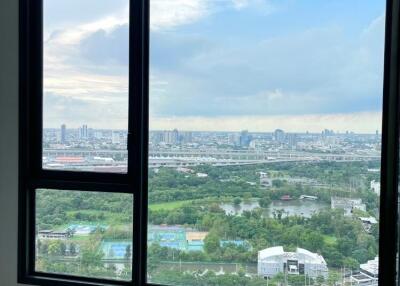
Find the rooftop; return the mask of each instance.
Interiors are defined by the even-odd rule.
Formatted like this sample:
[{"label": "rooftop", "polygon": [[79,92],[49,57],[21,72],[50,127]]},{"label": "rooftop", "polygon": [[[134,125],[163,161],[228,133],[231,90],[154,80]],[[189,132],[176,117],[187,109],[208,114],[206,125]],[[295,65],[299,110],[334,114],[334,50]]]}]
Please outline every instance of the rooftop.
[{"label": "rooftop", "polygon": [[275,257],[280,256],[281,258],[288,259],[295,259],[311,263],[318,263],[327,265],[323,257],[317,253],[314,253],[302,248],[298,248],[297,247],[296,252],[285,252],[282,246],[276,246],[278,247],[273,247],[269,248],[259,251],[259,259],[273,259],[273,257]]}]

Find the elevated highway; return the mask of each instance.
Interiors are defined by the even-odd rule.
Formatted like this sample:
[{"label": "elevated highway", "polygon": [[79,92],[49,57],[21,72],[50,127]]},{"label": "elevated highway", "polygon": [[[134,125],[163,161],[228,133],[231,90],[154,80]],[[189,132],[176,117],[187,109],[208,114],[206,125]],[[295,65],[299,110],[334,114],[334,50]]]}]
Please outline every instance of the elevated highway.
[{"label": "elevated highway", "polygon": [[[240,165],[285,162],[319,162],[326,161],[345,162],[368,161],[380,160],[380,154],[366,154],[348,153],[344,154],[322,153],[318,153],[295,151],[266,151],[244,150],[227,150],[205,149],[193,149],[189,150],[149,150],[149,168],[163,166],[168,167],[191,166],[206,164],[217,166]],[[127,150],[81,150],[59,149],[43,149],[43,156],[49,159],[60,157],[75,157],[92,158],[96,157],[113,158],[127,158]],[[114,164],[110,163],[104,165]]]}]

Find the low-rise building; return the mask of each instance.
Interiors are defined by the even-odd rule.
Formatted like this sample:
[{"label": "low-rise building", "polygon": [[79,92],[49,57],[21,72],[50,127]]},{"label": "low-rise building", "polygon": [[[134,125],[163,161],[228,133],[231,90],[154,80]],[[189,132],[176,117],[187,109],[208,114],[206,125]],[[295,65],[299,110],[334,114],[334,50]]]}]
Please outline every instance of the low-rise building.
[{"label": "low-rise building", "polygon": [[368,233],[370,233],[373,225],[377,224],[378,222],[375,217],[369,216],[371,217],[359,217],[359,218],[363,225],[364,230]]},{"label": "low-rise building", "polygon": [[378,182],[374,180],[373,179],[370,183],[370,189],[379,196],[380,196],[380,184],[379,180]]},{"label": "low-rise building", "polygon": [[206,237],[208,234],[208,232],[192,231],[187,231],[186,234],[186,240],[189,241],[203,241]]},{"label": "low-rise building", "polygon": [[180,172],[181,173],[188,173],[186,174],[190,173],[193,173],[193,170],[189,168],[182,167],[178,167],[177,169],[176,167],[176,171]]},{"label": "low-rise building", "polygon": [[322,256],[320,255],[298,247],[295,252],[285,252],[282,246],[278,246],[265,249],[258,252],[258,275],[264,277],[272,277],[279,273],[285,273],[289,275],[306,275],[313,278],[321,277],[328,278],[328,270],[326,262]]},{"label": "low-rise building", "polygon": [[366,210],[366,206],[363,202],[362,204],[362,199],[358,198],[350,198],[336,197],[332,197],[331,200],[331,209],[342,209],[345,211],[345,215],[349,216],[352,215],[353,211],[357,209],[365,212]]},{"label": "low-rise building", "polygon": [[267,173],[263,172],[259,172],[260,180],[260,186],[265,188],[269,188],[272,187],[272,180],[268,175]]},{"label": "low-rise building", "polygon": [[360,271],[357,273],[353,273],[350,278],[350,281],[351,285],[358,286],[378,286],[378,280],[379,260],[376,256],[374,260],[370,260],[366,263],[360,265]]},{"label": "low-rise building", "polygon": [[318,200],[318,197],[317,196],[307,195],[302,195],[298,198],[301,200],[309,200],[313,201]]},{"label": "low-rise building", "polygon": [[196,176],[200,178],[204,178],[208,177],[208,174],[204,173],[196,173]]},{"label": "low-rise building", "polygon": [[66,239],[68,236],[69,238],[70,233],[65,231],[60,231],[46,230],[42,230],[38,232],[38,237],[41,239]]}]

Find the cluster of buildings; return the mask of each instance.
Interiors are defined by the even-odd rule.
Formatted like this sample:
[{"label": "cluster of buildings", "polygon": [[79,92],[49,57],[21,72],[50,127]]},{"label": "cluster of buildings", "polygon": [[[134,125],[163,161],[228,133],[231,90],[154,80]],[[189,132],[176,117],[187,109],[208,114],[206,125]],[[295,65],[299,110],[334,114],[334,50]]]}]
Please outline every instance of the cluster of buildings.
[{"label": "cluster of buildings", "polygon": [[94,129],[85,124],[77,128],[68,128],[66,124],[62,124],[59,129],[44,129],[44,142],[47,146],[61,149],[64,148],[74,148],[81,147],[96,149],[102,148],[119,147],[125,147],[119,145],[125,145],[126,149],[127,135],[127,131],[119,130]]},{"label": "cluster of buildings", "polygon": [[[288,133],[280,129],[270,132],[252,132],[245,130],[238,132],[212,132],[182,131],[174,130],[154,131],[149,131],[149,151],[150,155],[149,166],[160,167],[192,166],[202,164],[210,164],[219,166],[228,165],[258,163],[264,161],[292,161],[296,158],[304,161],[337,160],[349,159],[340,155],[350,156],[354,160],[363,160],[378,158],[380,153],[379,138],[373,135],[347,133],[338,134],[330,131],[321,133]],[[69,128],[63,123],[60,128],[44,128],[43,133],[43,166],[49,169],[74,169],[104,172],[126,172],[127,158],[127,140],[128,134],[126,130],[111,130],[90,128],[86,123],[78,128]],[[323,154],[335,154],[339,157],[323,157]]]},{"label": "cluster of buildings", "polygon": [[367,261],[366,263],[360,265],[360,271],[358,272],[352,273],[349,279],[348,284],[356,286],[378,286],[379,263],[379,258],[375,256],[375,259]]},{"label": "cluster of buildings", "polygon": [[72,224],[63,230],[39,230],[36,236],[40,239],[65,239],[73,237],[75,235],[83,236],[87,236],[92,233],[99,229],[101,230],[105,230],[109,227],[105,225],[88,225],[76,224]]},{"label": "cluster of buildings", "polygon": [[362,199],[358,198],[350,198],[336,197],[332,197],[331,200],[331,209],[343,209],[346,216],[350,216],[352,215],[354,210],[360,210],[366,212],[366,206],[362,201]]},{"label": "cluster of buildings", "polygon": [[[314,253],[302,248],[297,248],[295,252],[285,252],[282,246],[277,246],[275,247],[267,248],[258,252],[258,260],[257,271],[258,275],[267,279],[271,278],[280,273],[287,275],[304,275],[313,279],[320,277],[328,278],[329,271],[325,260],[320,254]],[[366,263],[360,265],[359,271],[350,272],[350,275],[343,275],[342,280],[338,285],[369,286],[378,286],[379,262],[378,256],[375,259],[367,261]]]},{"label": "cluster of buildings", "polygon": [[150,141],[155,144],[167,144],[171,145],[184,144],[192,143],[193,139],[192,132],[177,131],[179,130],[175,129],[173,129],[175,130],[157,131],[151,132],[150,137]]},{"label": "cluster of buildings", "polygon": [[373,134],[354,134],[353,132],[339,133],[326,129],[319,133],[290,133],[278,128],[272,132],[251,132],[247,130],[243,130],[239,132],[207,132],[181,131],[175,130],[155,131],[150,131],[150,147],[154,148],[161,147],[165,144],[179,146],[189,146],[194,148],[213,147],[223,146],[228,149],[233,149],[238,148],[256,150],[293,150],[319,152],[325,153],[333,152],[337,154],[341,154],[350,152],[357,154],[379,154],[380,146],[380,137]]}]

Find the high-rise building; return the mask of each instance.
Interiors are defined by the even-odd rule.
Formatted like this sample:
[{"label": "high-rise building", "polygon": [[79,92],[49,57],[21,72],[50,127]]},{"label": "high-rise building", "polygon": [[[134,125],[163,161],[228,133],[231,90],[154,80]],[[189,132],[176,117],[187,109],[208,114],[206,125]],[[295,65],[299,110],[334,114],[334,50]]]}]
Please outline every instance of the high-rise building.
[{"label": "high-rise building", "polygon": [[287,142],[290,148],[295,149],[297,145],[297,135],[295,134],[287,134]]},{"label": "high-rise building", "polygon": [[239,141],[240,142],[240,146],[243,147],[249,147],[249,145],[252,139],[252,137],[249,133],[248,130],[243,130],[241,133]]},{"label": "high-rise building", "polygon": [[192,132],[180,132],[179,141],[182,143],[192,143]]},{"label": "high-rise building", "polygon": [[325,129],[322,131],[322,135],[325,136],[333,136],[335,134],[333,130]]},{"label": "high-rise building", "polygon": [[163,142],[163,132],[159,131],[151,131],[150,134],[150,142],[152,142],[154,144],[160,144],[158,143]]},{"label": "high-rise building", "polygon": [[65,144],[66,142],[66,126],[67,125],[63,124],[61,126],[61,131],[60,140],[61,144]]},{"label": "high-rise building", "polygon": [[83,126],[79,128],[79,138],[82,139],[87,139],[88,137],[88,129],[87,125],[83,124],[85,125],[81,125]]},{"label": "high-rise building", "polygon": [[376,140],[381,140],[381,137],[378,130],[376,130],[375,137]]},{"label": "high-rise building", "polygon": [[280,143],[284,143],[285,139],[285,135],[284,131],[280,129],[276,129],[274,132],[274,140]]},{"label": "high-rise building", "polygon": [[163,137],[163,141],[166,143],[171,144],[177,144],[179,140],[179,133],[177,129],[172,130],[174,131],[164,131]]}]

